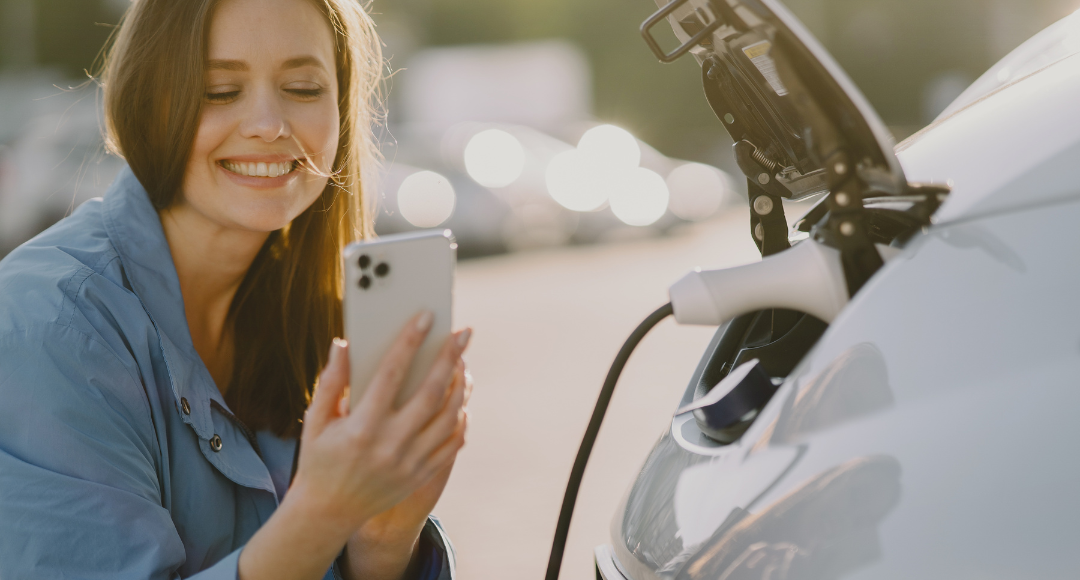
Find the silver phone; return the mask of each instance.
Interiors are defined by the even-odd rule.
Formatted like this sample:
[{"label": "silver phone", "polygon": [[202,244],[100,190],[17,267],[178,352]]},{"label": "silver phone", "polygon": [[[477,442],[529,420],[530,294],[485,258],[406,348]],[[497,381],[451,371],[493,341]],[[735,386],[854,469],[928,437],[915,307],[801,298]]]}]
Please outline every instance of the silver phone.
[{"label": "silver phone", "polygon": [[343,252],[345,280],[344,305],[344,323],[350,358],[350,408],[357,404],[373,377],[384,355],[409,320],[421,310],[430,310],[434,316],[431,329],[416,355],[395,401],[395,407],[400,408],[419,387],[452,329],[452,297],[457,245],[450,230],[427,231],[384,236],[372,240],[349,244]]}]

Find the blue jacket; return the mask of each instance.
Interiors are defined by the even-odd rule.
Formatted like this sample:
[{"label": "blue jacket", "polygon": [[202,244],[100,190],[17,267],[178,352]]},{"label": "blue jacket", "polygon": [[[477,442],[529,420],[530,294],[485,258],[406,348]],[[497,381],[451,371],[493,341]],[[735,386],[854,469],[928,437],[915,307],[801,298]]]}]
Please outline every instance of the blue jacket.
[{"label": "blue jacket", "polygon": [[[287,488],[296,443],[266,432],[252,433],[230,412],[193,345],[186,322],[178,279],[157,213],[134,175],[125,167],[104,198],[88,201],[70,216],[12,252],[0,264],[0,578],[176,579],[236,579],[239,551],[276,508]],[[432,517],[422,535],[425,563],[421,578],[453,579],[454,554],[439,523]]]}]

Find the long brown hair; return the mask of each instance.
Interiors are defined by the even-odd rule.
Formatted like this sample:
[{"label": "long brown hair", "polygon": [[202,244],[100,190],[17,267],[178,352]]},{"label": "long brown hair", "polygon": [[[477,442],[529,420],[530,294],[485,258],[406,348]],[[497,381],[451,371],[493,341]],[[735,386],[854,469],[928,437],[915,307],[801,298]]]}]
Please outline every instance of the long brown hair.
[{"label": "long brown hair", "polygon": [[[233,374],[225,392],[226,403],[250,429],[269,429],[279,436],[297,436],[319,370],[324,364],[331,340],[342,333],[341,307],[342,275],[339,252],[347,242],[372,235],[371,221],[362,186],[373,173],[378,154],[372,130],[381,118],[382,53],[372,20],[356,0],[309,0],[325,15],[334,33],[341,128],[332,175],[319,199],[286,227],[271,234],[251,266],[232,303],[227,324],[231,324],[234,344]],[[199,121],[204,95],[204,71],[210,25],[217,0],[134,0],[107,48],[101,80],[103,87],[108,149],[124,158],[159,211],[170,206],[179,192]]]}]

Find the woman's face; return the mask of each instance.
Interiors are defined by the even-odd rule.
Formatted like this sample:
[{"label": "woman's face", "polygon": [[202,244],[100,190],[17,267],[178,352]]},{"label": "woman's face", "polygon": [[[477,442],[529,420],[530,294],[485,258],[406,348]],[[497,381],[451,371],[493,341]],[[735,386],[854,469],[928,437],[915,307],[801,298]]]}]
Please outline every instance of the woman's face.
[{"label": "woman's face", "polygon": [[325,187],[337,149],[339,133],[338,95],[333,38],[328,21],[308,0],[223,0],[216,8],[210,28],[204,102],[201,117],[184,178],[179,202],[224,228],[266,233],[283,227],[314,202]]}]

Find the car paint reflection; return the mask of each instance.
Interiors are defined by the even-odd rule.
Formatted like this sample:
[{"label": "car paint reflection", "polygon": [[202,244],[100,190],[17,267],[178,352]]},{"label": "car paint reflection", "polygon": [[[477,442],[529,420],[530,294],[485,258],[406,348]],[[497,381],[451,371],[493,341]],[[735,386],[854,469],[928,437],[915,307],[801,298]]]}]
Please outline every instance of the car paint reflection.
[{"label": "car paint reflection", "polygon": [[900,463],[891,456],[878,455],[853,459],[817,476],[755,515],[744,512],[739,522],[722,529],[691,558],[676,576],[676,580],[730,580],[806,578],[836,578],[878,559],[880,551],[876,527],[900,501]]},{"label": "car paint reflection", "polygon": [[888,383],[888,376],[884,358],[880,350],[871,343],[859,343],[841,353],[803,388],[792,392],[774,428],[770,444],[793,443],[805,435],[889,408],[895,404],[895,399]]}]

